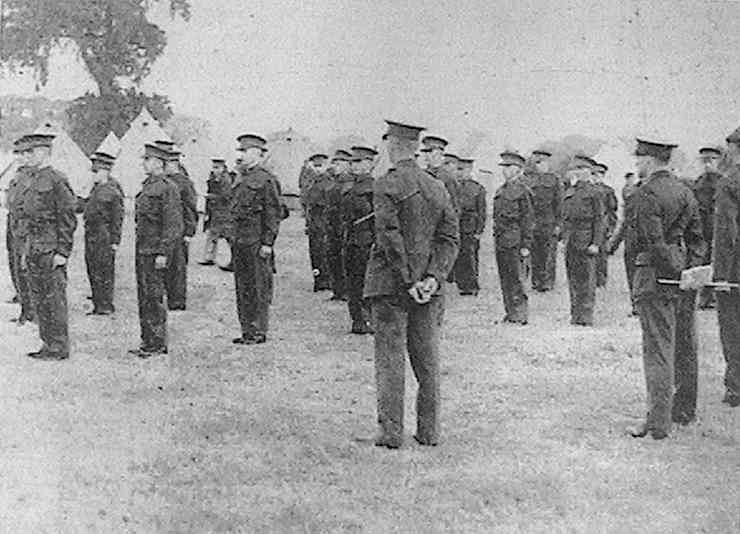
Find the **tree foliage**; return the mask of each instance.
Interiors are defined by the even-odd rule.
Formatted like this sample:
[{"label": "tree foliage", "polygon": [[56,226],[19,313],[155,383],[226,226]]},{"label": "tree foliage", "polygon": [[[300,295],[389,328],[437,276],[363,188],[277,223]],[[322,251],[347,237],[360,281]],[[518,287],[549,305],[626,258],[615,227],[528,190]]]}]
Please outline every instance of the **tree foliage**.
[{"label": "tree foliage", "polygon": [[188,19],[190,15],[190,0],[5,0],[3,32],[0,47],[0,60],[13,69],[30,68],[36,73],[42,85],[47,83],[49,59],[55,50],[75,49],[78,57],[98,86],[101,96],[118,90],[122,78],[137,84],[148,74],[153,63],[162,53],[166,44],[165,32],[147,17],[155,4],[168,1],[171,15]]}]

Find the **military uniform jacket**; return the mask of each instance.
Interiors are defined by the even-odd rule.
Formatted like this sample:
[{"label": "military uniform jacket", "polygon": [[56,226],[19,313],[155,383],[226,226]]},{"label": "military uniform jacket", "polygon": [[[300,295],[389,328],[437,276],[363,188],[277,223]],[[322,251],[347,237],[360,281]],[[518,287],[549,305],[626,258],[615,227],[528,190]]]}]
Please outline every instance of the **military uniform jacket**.
[{"label": "military uniform jacket", "polygon": [[520,180],[507,181],[495,192],[493,200],[493,232],[496,248],[500,249],[519,248],[530,248],[533,240],[534,218],[531,190]]},{"label": "military uniform jacket", "polygon": [[301,168],[299,175],[299,183],[298,181],[300,196],[305,202],[309,190],[315,181],[318,175],[316,171],[306,164]]},{"label": "military uniform jacket", "polygon": [[373,212],[373,190],[374,180],[372,176],[368,175],[357,175],[351,189],[346,192],[342,200],[342,218],[344,230],[345,244],[362,247],[370,247],[375,240],[375,233],[374,222],[372,218],[355,225],[355,221]]},{"label": "military uniform jacket", "polygon": [[144,180],[141,191],[136,195],[135,204],[136,239],[136,254],[145,254],[160,255],[170,257],[177,242],[182,239],[183,233],[182,205],[179,191],[177,186],[163,175],[159,176],[150,175]]},{"label": "military uniform jacket", "polygon": [[259,244],[267,246],[273,246],[278,234],[279,226],[281,219],[281,207],[277,179],[268,171],[262,167],[256,166],[249,169],[241,170],[239,175],[233,186],[230,210],[233,223],[233,237],[237,244],[250,245]]},{"label": "military uniform jacket", "polygon": [[596,186],[602,196],[602,202],[605,218],[605,234],[611,231],[615,228],[617,221],[618,202],[615,191],[611,186],[602,182],[593,185]]},{"label": "military uniform jacket", "polygon": [[232,184],[231,177],[227,170],[220,173],[211,173],[207,182],[206,211],[209,228],[216,231],[224,229],[228,227],[230,223],[229,208],[229,198]]},{"label": "military uniform jacket", "polygon": [[197,205],[196,194],[192,180],[182,173],[177,173],[166,176],[168,179],[177,186],[180,194],[183,224],[183,236],[191,237],[195,235],[198,217],[197,212]]},{"label": "military uniform jacket", "polygon": [[698,177],[692,187],[696,199],[698,203],[700,216],[705,240],[711,242],[713,234],[715,197],[718,184],[722,177],[721,174],[714,172],[707,172]]},{"label": "military uniform jacket", "polygon": [[610,250],[615,251],[623,240],[625,244],[625,251],[630,250],[634,250],[635,244],[635,240],[633,234],[630,230],[630,222],[633,216],[634,206],[635,192],[639,186],[639,183],[629,187],[625,186],[622,191],[623,205],[623,219],[612,239]]},{"label": "military uniform jacket", "polygon": [[485,227],[486,217],[486,191],[484,187],[474,180],[469,178],[459,182],[457,190],[459,203],[460,229],[461,235],[481,235]]},{"label": "military uniform jacket", "polygon": [[535,223],[536,228],[550,227],[559,225],[561,220],[562,200],[563,191],[560,179],[552,173],[533,173],[529,178],[528,185],[531,189]]},{"label": "military uniform jacket", "polygon": [[604,234],[604,216],[601,193],[594,185],[580,180],[563,195],[563,240],[569,248],[578,251],[584,250],[591,245],[601,245]]},{"label": "military uniform jacket", "polygon": [[55,253],[68,257],[71,252],[73,244],[73,235],[77,225],[75,210],[76,198],[68,183],[67,178],[57,171],[48,166],[41,168],[28,168],[29,177],[18,191],[19,196],[18,201],[21,205],[16,224],[24,229],[28,251],[32,253]]},{"label": "military uniform jacket", "polygon": [[447,190],[456,213],[460,214],[459,184],[456,178],[443,166],[432,168],[428,168],[426,171],[438,180],[442,182]]},{"label": "military uniform jacket", "polygon": [[[7,229],[15,239],[24,239],[27,234],[27,220],[22,216],[23,212],[23,197],[21,193],[32,178],[31,170],[28,166],[23,166],[18,168],[15,174],[9,183],[6,192],[6,205],[8,210],[7,219],[8,225]],[[25,220],[24,226],[18,222]]]},{"label": "military uniform jacket", "polygon": [[316,176],[315,176],[313,181],[306,191],[305,201],[307,206],[310,208],[321,207],[326,207],[329,201],[328,192],[333,187],[332,176],[326,172]]},{"label": "military uniform jacket", "polygon": [[112,179],[105,182],[95,184],[92,189],[90,195],[85,203],[83,217],[86,236],[94,235],[98,238],[105,240],[112,244],[120,245],[121,237],[121,230],[124,214],[123,192],[119,183]]},{"label": "military uniform jacket", "polygon": [[371,251],[365,278],[364,297],[402,294],[416,282],[430,275],[436,278],[441,286],[452,268],[458,253],[459,241],[458,222],[448,193],[443,185],[417,166],[411,159],[400,162],[383,177],[377,180],[374,185],[373,204],[375,208],[375,229],[376,239]]},{"label": "military uniform jacket", "polygon": [[713,251],[713,272],[715,281],[740,282],[740,165],[735,165],[726,176],[721,177],[717,184],[715,202],[715,217]]},{"label": "military uniform jacket", "polygon": [[[630,230],[634,233],[636,258],[635,265],[654,268],[656,278],[678,279],[681,271],[688,266],[700,265],[704,252],[704,244],[700,226],[697,203],[691,190],[683,184],[667,170],[661,170],[653,174],[636,189],[634,209],[631,215]],[[640,287],[635,289],[635,294],[644,293],[652,289]]]}]

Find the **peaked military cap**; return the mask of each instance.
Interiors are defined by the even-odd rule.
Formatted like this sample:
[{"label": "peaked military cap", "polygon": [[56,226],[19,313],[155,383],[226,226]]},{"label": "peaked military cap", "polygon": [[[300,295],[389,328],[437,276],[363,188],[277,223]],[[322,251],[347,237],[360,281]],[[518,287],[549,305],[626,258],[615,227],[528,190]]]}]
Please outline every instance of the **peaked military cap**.
[{"label": "peaked military cap", "polygon": [[152,158],[160,160],[164,162],[169,159],[169,151],[166,150],[155,144],[151,143],[144,144],[144,158]]},{"label": "peaked military cap", "polygon": [[498,165],[501,166],[514,166],[523,167],[525,164],[525,158],[519,154],[515,152],[511,151],[505,151],[500,154],[501,160]]},{"label": "peaked military cap", "polygon": [[550,151],[543,149],[537,149],[533,151],[532,150],[532,155],[548,157],[550,157],[553,155]]},{"label": "peaked military cap", "polygon": [[468,168],[472,167],[475,161],[473,158],[458,158],[458,161],[460,165],[460,168]]},{"label": "peaked military cap", "polygon": [[721,157],[721,151],[718,147],[706,146],[708,147],[703,147],[699,149],[699,155],[706,157]]},{"label": "peaked military cap", "polygon": [[459,159],[457,155],[450,153],[445,153],[444,155],[445,161],[446,163],[459,161]]},{"label": "peaked military cap", "polygon": [[726,142],[736,144],[740,143],[740,127],[735,130],[726,138]]},{"label": "peaked military cap", "polygon": [[55,134],[47,133],[34,133],[25,137],[27,144],[29,150],[35,148],[44,147],[51,148],[53,141],[56,137]]},{"label": "peaked military cap", "polygon": [[13,146],[13,153],[17,154],[28,151],[30,148],[29,140],[27,134],[14,141]]},{"label": "peaked military cap", "polygon": [[101,168],[110,170],[113,166],[115,162],[115,157],[107,153],[103,152],[95,152],[91,157],[92,166],[93,170]]},{"label": "peaked military cap", "polygon": [[661,159],[669,159],[672,152],[678,145],[670,143],[653,141],[637,138],[637,145],[634,156],[649,156]]},{"label": "peaked military cap", "polygon": [[258,135],[254,134],[242,134],[236,139],[239,144],[237,150],[241,151],[245,151],[251,148],[260,148],[263,152],[267,150],[267,141],[262,137]]},{"label": "peaked military cap", "polygon": [[327,155],[323,153],[316,153],[311,155],[308,159],[310,161],[314,162],[320,160],[324,161],[328,159],[328,155]]},{"label": "peaked military cap", "polygon": [[410,125],[392,121],[386,120],[388,126],[388,130],[384,137],[384,139],[388,137],[394,137],[413,141],[417,141],[422,131],[427,128]]},{"label": "peaked military cap", "polygon": [[595,160],[590,157],[583,154],[576,154],[572,159],[570,168],[584,168],[593,169],[597,164]]},{"label": "peaked military cap", "polygon": [[602,163],[596,162],[592,169],[595,171],[605,173],[608,171],[608,166]]},{"label": "peaked military cap", "polygon": [[174,148],[175,144],[173,141],[169,140],[157,140],[153,143],[157,146],[163,149],[168,151],[172,151]]},{"label": "peaked military cap", "polygon": [[428,147],[423,147],[419,149],[419,153],[427,153],[431,152],[432,148]]},{"label": "peaked military cap", "polygon": [[374,149],[370,147],[360,146],[354,146],[351,148],[352,154],[352,161],[360,161],[366,159],[373,159],[377,156],[378,152]]},{"label": "peaked military cap", "polygon": [[352,157],[351,153],[347,151],[342,149],[337,149],[332,157],[332,161],[351,161]]},{"label": "peaked military cap", "polygon": [[428,135],[430,136],[426,136],[422,139],[422,143],[427,151],[430,151],[436,149],[444,150],[449,143],[447,140],[438,136]]}]

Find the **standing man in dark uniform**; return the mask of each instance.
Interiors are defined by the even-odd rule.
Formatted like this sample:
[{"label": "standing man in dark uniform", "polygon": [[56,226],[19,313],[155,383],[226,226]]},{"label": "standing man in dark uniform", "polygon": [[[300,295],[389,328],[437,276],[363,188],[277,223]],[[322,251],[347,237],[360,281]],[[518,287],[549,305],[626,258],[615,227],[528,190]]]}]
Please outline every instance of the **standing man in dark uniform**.
[{"label": "standing man in dark uniform", "polygon": [[637,256],[633,290],[642,328],[644,366],[647,389],[648,412],[644,425],[632,432],[633,437],[643,437],[649,434],[655,439],[663,439],[669,434],[672,424],[675,375],[674,367],[677,347],[676,314],[677,287],[659,284],[658,279],[678,279],[683,269],[688,265],[696,264],[703,253],[703,243],[698,225],[697,204],[691,192],[669,171],[669,161],[675,145],[638,139],[635,153],[641,184],[637,190],[631,224],[635,235]]},{"label": "standing man in dark uniform", "polygon": [[[717,185],[722,176],[718,169],[722,154],[718,147],[704,147],[699,150],[699,157],[704,169],[703,173],[698,177],[693,185],[693,190],[698,203],[704,238],[705,242],[708,244],[704,261],[705,266],[712,263],[712,244],[715,210],[714,210]],[[713,309],[716,301],[712,288],[707,287],[699,289],[699,309]]]},{"label": "standing man in dark uniform", "polygon": [[458,248],[459,237],[457,221],[448,193],[442,184],[417,166],[414,160],[421,128],[388,121],[387,145],[392,169],[375,183],[374,196],[376,240],[368,264],[364,296],[371,299],[375,334],[375,362],[377,393],[377,418],[381,431],[375,439],[375,446],[399,448],[403,441],[405,355],[406,349],[419,386],[416,405],[417,421],[416,440],[420,445],[433,446],[440,440],[439,418],[440,386],[439,338],[444,310],[444,298],[441,292],[442,284],[454,263]]},{"label": "standing man in dark uniform", "polygon": [[219,241],[223,239],[228,241],[231,235],[229,209],[229,199],[232,183],[232,179],[226,165],[226,161],[221,158],[213,158],[211,172],[207,181],[207,192],[205,206],[204,229],[206,234],[205,239],[204,259],[198,264],[208,266],[214,265]]},{"label": "standing man in dark uniform", "polygon": [[562,201],[562,190],[560,179],[549,171],[549,161],[552,155],[548,150],[539,149],[532,152],[532,161],[535,169],[525,176],[525,183],[531,188],[535,222],[531,255],[532,283],[532,289],[539,292],[544,292],[554,289],[556,270],[557,237],[560,230],[561,207]]},{"label": "standing man in dark uniform", "polygon": [[563,241],[565,245],[566,268],[569,286],[571,315],[571,324],[592,327],[596,285],[596,261],[603,239],[604,217],[601,194],[591,182],[594,161],[584,156],[575,156],[568,169],[567,173],[572,185],[564,194],[562,211],[563,215]]},{"label": "standing man in dark uniform", "polygon": [[479,260],[480,238],[485,227],[486,217],[486,189],[472,177],[474,159],[463,160],[464,166],[463,175],[456,188],[459,216],[460,243],[458,256],[454,269],[455,273],[454,278],[461,296],[477,296],[480,289],[478,278],[479,272]]},{"label": "standing man in dark uniform", "polygon": [[85,204],[83,215],[85,232],[85,259],[88,278],[92,293],[93,308],[87,315],[110,315],[116,310],[113,303],[115,282],[115,262],[116,252],[121,240],[121,230],[124,214],[124,193],[119,183],[109,175],[116,159],[110,154],[98,152],[91,157],[94,185]]},{"label": "standing man in dark uniform", "polygon": [[331,278],[333,295],[331,301],[347,300],[344,260],[342,256],[342,223],[340,209],[342,197],[352,187],[354,180],[349,168],[352,157],[350,153],[344,150],[337,150],[331,160],[333,181],[327,192],[327,205],[325,209],[325,216],[327,235],[327,255]]},{"label": "standing man in dark uniform", "polygon": [[493,206],[493,230],[496,259],[505,312],[503,322],[528,324],[528,299],[523,282],[523,260],[529,257],[533,240],[534,218],[531,190],[524,184],[523,175],[525,159],[516,152],[502,152],[500,165],[506,182],[494,193]]},{"label": "standing man in dark uniform", "polygon": [[353,158],[351,166],[355,182],[352,187],[343,197],[341,210],[344,228],[344,247],[343,256],[345,260],[349,312],[351,320],[351,332],[355,334],[369,334],[373,332],[370,319],[371,313],[369,303],[363,299],[364,280],[371,247],[375,239],[374,222],[372,218],[356,223],[373,212],[373,188],[374,180],[371,174],[377,153],[373,148],[356,146],[352,148]]},{"label": "standing man in dark uniform", "polygon": [[46,360],[62,360],[69,357],[68,315],[66,291],[67,283],[67,260],[73,247],[73,235],[77,225],[75,212],[76,198],[68,183],[67,178],[49,165],[54,135],[44,134],[34,134],[28,137],[29,146],[32,150],[29,163],[31,178],[20,192],[19,202],[23,204],[18,225],[26,229],[20,262],[27,268],[30,291],[39,326],[39,332],[43,345],[39,351],[28,353],[30,357]]},{"label": "standing man in dark uniform", "polygon": [[445,164],[446,159],[454,160],[455,168],[459,162],[458,158],[448,154],[446,158],[444,151],[448,144],[446,139],[436,136],[425,136],[422,140],[423,150],[425,155],[426,165],[425,170],[444,184],[449,194],[456,212],[459,212],[458,205],[458,181],[455,176],[450,170],[450,166]]},{"label": "standing man in dark uniform", "polygon": [[[740,283],[740,127],[727,137],[727,158],[729,165],[725,176],[720,179],[717,185],[715,206],[713,277],[714,281],[720,283]],[[723,290],[716,289],[718,319],[722,348],[726,364],[724,383],[726,390],[722,402],[734,408],[740,406],[740,290],[727,288]]]},{"label": "standing man in dark uniform", "polygon": [[141,334],[141,347],[128,352],[142,358],[168,353],[167,324],[167,309],[164,304],[165,292],[165,278],[168,264],[182,240],[183,224],[180,194],[177,186],[165,177],[165,164],[170,156],[170,152],[152,144],[146,144],[143,163],[146,175],[141,191],[136,195],[135,206],[136,239],[135,250],[138,309]]},{"label": "standing man in dark uniform", "polygon": [[605,183],[605,176],[608,168],[605,164],[597,163],[594,167],[592,176],[594,180],[594,184],[602,196],[602,205],[605,213],[603,242],[599,244],[599,252],[596,263],[596,287],[605,287],[608,276],[608,257],[606,244],[614,233],[618,219],[617,213],[618,209],[618,202],[615,191],[612,187]]},{"label": "standing man in dark uniform", "polygon": [[622,189],[623,207],[623,212],[622,219],[619,223],[615,232],[607,244],[607,254],[614,254],[619,247],[620,243],[624,242],[623,260],[625,267],[625,272],[632,305],[631,315],[636,316],[638,313],[634,305],[633,292],[633,279],[634,275],[636,254],[635,249],[635,241],[632,233],[630,230],[630,223],[634,202],[634,193],[639,184],[635,175],[631,172],[625,174],[625,183]]},{"label": "standing man in dark uniform", "polygon": [[306,224],[309,243],[309,252],[313,277],[313,292],[328,290],[332,288],[328,255],[327,211],[329,200],[328,194],[333,185],[332,176],[325,167],[328,157],[324,154],[315,154],[310,158],[317,173],[311,184],[307,189],[305,198],[306,206]]},{"label": "standing man in dark uniform", "polygon": [[196,193],[192,180],[184,174],[180,161],[180,154],[169,141],[157,141],[157,146],[170,153],[165,166],[166,178],[177,186],[180,194],[183,225],[183,234],[178,244],[175,248],[167,268],[166,283],[167,306],[170,311],[182,311],[186,309],[187,293],[187,267],[189,260],[189,242],[195,234],[198,218]]},{"label": "standing man in dark uniform", "polygon": [[11,279],[16,292],[16,299],[21,308],[20,316],[11,320],[21,325],[29,321],[33,322],[36,320],[32,296],[30,290],[27,265],[21,260],[28,231],[27,219],[23,215],[24,206],[22,192],[26,190],[33,178],[29,164],[31,152],[31,145],[28,140],[28,136],[23,136],[14,142],[14,152],[17,158],[18,166],[14,176],[10,181],[6,193],[6,204],[8,210],[6,232],[6,242]]},{"label": "standing man in dark uniform", "polygon": [[278,234],[281,212],[279,186],[276,178],[261,165],[267,148],[267,141],[259,135],[246,134],[238,137],[239,149],[242,153],[242,164],[237,168],[238,174],[232,193],[231,204],[231,215],[233,222],[233,232],[232,253],[234,268],[237,311],[242,333],[231,342],[241,345],[265,343],[269,325],[269,309],[273,296],[274,257],[273,246]]}]

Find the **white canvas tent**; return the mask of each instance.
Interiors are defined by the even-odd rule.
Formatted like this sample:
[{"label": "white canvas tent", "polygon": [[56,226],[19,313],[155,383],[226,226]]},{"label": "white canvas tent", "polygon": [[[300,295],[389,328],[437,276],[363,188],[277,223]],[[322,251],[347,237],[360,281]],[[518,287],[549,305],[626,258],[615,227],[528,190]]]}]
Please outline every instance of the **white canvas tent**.
[{"label": "white canvas tent", "polygon": [[320,147],[312,142],[309,138],[289,128],[283,131],[274,133],[267,137],[268,145],[268,152],[265,166],[279,178],[283,195],[298,196],[300,187],[298,183],[300,171],[306,159],[313,153],[321,151]]},{"label": "white canvas tent", "polygon": [[[66,176],[73,191],[80,196],[86,196],[91,183],[90,160],[62,127],[50,121],[46,121],[37,128],[34,133],[49,133],[55,135],[52,146],[51,166]],[[6,189],[8,182],[15,173],[17,166],[14,162],[8,166],[0,169],[0,188]]]},{"label": "white canvas tent", "polygon": [[126,196],[130,198],[134,197],[138,192],[145,177],[143,166],[144,145],[159,140],[170,140],[170,138],[155,119],[151,115],[147,109],[143,108],[140,114],[131,124],[129,128],[120,141],[121,149],[112,170],[112,175],[120,182]]},{"label": "white canvas tent", "polygon": [[207,192],[207,180],[209,176],[212,165],[211,160],[214,154],[211,141],[205,138],[191,137],[178,145],[178,149],[182,154],[181,161],[194,185],[198,196],[198,207],[199,211],[204,211],[205,205],[205,195]]},{"label": "white canvas tent", "polygon": [[109,133],[103,141],[96,150],[96,152],[101,152],[116,157],[120,154],[121,148],[121,143],[117,136],[113,132],[109,132]]}]

